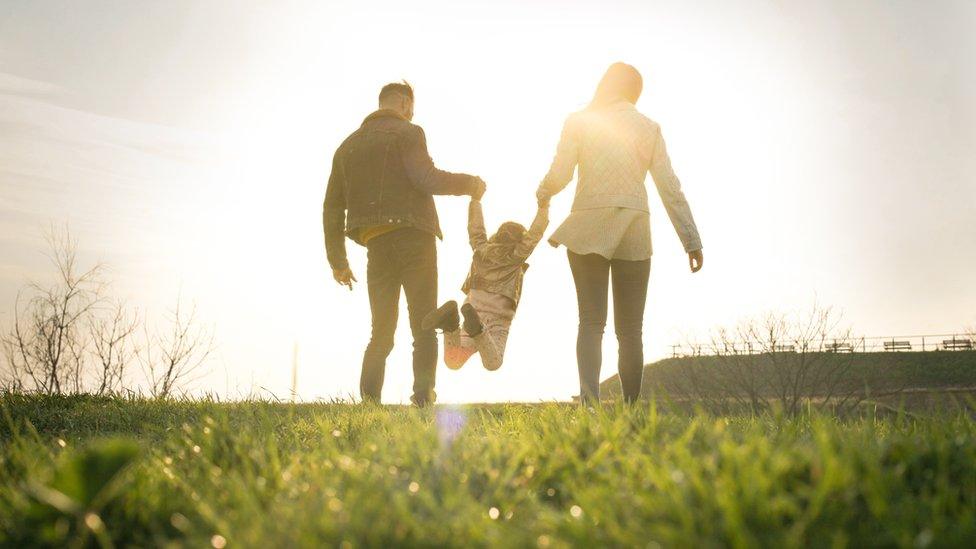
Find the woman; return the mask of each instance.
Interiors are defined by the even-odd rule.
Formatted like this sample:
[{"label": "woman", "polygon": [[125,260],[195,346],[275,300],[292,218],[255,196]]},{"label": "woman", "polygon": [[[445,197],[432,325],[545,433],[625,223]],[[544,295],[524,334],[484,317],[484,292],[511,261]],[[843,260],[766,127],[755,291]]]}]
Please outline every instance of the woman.
[{"label": "woman", "polygon": [[553,246],[566,245],[577,294],[579,313],[577,352],[582,401],[598,402],[602,338],[607,316],[608,286],[612,281],[615,315],[614,322],[619,348],[618,368],[624,399],[630,402],[640,397],[643,368],[642,326],[652,250],[647,193],[644,183],[646,172],[650,172],[673,225],[688,255],[691,272],[697,272],[703,264],[702,245],[691,211],[671,166],[659,126],[636,110],[635,105],[642,91],[642,76],[633,66],[615,62],[605,73],[590,104],[582,111],[570,115],[565,123],[552,166],[536,192],[542,201],[560,192],[572,180],[575,167],[579,166],[578,182],[571,213],[548,240]]}]

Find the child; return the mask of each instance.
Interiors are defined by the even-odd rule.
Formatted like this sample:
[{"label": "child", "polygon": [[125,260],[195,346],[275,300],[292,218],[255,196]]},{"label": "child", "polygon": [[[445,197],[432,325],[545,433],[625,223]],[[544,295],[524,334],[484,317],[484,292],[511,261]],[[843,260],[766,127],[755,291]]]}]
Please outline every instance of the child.
[{"label": "child", "polygon": [[449,301],[426,316],[423,321],[423,329],[441,329],[444,334],[444,360],[449,369],[459,369],[476,352],[480,353],[485,368],[494,371],[501,366],[511,323],[520,299],[524,274],[528,266],[527,259],[541,239],[548,224],[548,200],[539,200],[537,215],[529,229],[515,222],[504,222],[490,239],[486,237],[480,197],[473,196],[469,206],[468,230],[471,246],[474,252],[470,270],[461,291],[468,295],[460,311],[464,318],[462,329],[456,301]]}]

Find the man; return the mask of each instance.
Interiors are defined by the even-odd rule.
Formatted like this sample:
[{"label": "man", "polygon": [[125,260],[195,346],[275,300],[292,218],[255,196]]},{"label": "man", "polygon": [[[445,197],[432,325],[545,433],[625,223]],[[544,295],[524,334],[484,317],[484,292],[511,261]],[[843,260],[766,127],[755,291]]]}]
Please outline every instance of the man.
[{"label": "man", "polygon": [[485,184],[479,177],[442,171],[435,167],[428,153],[423,129],[411,123],[414,110],[414,93],[407,82],[384,85],[379,96],[379,109],[366,117],[360,128],[351,134],[336,151],[324,202],[323,219],[327,255],[335,281],[352,289],[355,278],[346,258],[345,236],[367,248],[367,285],[372,318],[372,334],[363,359],[360,388],[363,401],[380,402],[386,359],[393,347],[401,286],[406,296],[413,341],[413,362],[414,380],[412,402],[420,407],[433,403],[437,354],[437,340],[433,329],[422,330],[422,318],[437,305],[437,263],[435,239],[442,236],[432,195],[461,195],[480,196],[485,190]]}]

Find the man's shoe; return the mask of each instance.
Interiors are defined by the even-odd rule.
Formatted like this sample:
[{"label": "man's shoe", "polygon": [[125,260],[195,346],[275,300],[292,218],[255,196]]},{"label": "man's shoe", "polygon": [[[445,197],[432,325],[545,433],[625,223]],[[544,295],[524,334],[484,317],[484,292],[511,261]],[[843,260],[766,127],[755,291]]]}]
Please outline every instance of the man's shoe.
[{"label": "man's shoe", "polygon": [[483,325],[477,312],[470,303],[466,303],[461,308],[461,313],[464,318],[463,326],[464,330],[469,336],[474,337],[480,335],[483,330]]},{"label": "man's shoe", "polygon": [[450,332],[458,329],[460,322],[457,305],[456,301],[452,300],[445,303],[440,307],[429,313],[423,318],[421,326],[423,330],[439,329],[445,332]]},{"label": "man's shoe", "polygon": [[436,392],[431,389],[427,393],[423,395],[419,395],[415,394],[410,397],[411,403],[415,406],[419,408],[425,408],[433,405],[436,400]]}]

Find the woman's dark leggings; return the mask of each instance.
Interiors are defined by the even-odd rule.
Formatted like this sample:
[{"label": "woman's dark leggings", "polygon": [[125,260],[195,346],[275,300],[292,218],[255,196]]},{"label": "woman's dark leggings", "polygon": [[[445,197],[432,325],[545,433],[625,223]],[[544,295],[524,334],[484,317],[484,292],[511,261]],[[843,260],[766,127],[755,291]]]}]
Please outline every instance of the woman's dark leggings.
[{"label": "woman's dark leggings", "polygon": [[579,312],[579,324],[577,344],[577,356],[581,390],[581,399],[585,402],[598,402],[601,364],[602,360],[602,340],[608,312],[608,282],[612,279],[614,305],[614,324],[619,347],[618,369],[624,400],[635,401],[640,395],[643,367],[642,328],[650,266],[650,260],[633,261],[609,260],[597,254],[578,255],[569,250],[568,257],[576,288]]}]

